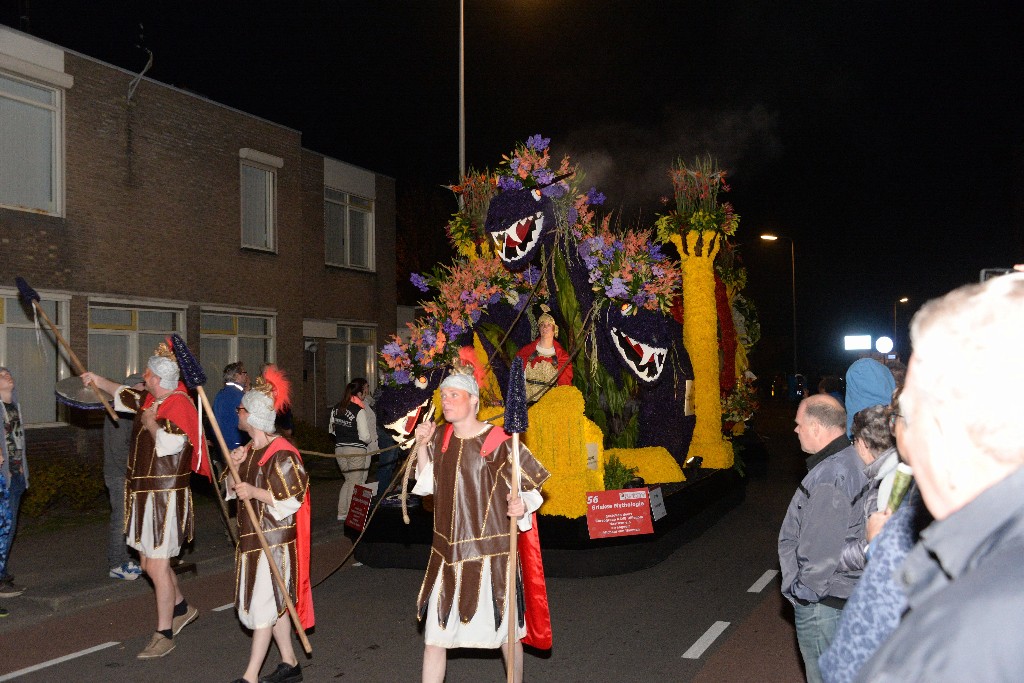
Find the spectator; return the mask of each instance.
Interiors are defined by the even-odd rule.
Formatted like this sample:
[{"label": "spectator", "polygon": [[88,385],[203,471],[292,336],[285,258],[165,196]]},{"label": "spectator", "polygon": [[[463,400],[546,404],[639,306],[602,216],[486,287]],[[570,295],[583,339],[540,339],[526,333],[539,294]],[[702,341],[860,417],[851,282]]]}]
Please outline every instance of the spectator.
[{"label": "spectator", "polygon": [[782,580],[782,594],[794,605],[796,633],[808,681],[816,683],[822,680],[818,668],[818,658],[832,640],[842,610],[861,574],[861,570],[844,570],[839,567],[840,554],[848,540],[863,537],[864,514],[858,499],[867,482],[856,449],[849,443],[844,430],[846,418],[842,405],[829,395],[814,395],[803,400],[796,411],[796,430],[802,450],[810,455],[806,462],[808,471],[790,503],[780,531],[778,546]]},{"label": "spectator", "polygon": [[[126,476],[132,429],[128,421],[116,423],[105,418],[103,428],[104,475],[111,511],[109,526],[108,554],[109,577],[133,581],[142,574],[141,567],[129,556],[124,521]],[[144,377],[137,373],[126,378],[122,384],[140,393],[145,390]],[[127,421],[135,417],[130,413],[120,413]]]},{"label": "spectator", "polygon": [[234,362],[225,366],[223,373],[224,386],[217,394],[213,403],[213,412],[229,452],[248,441],[249,436],[239,430],[238,423],[237,408],[241,403],[244,392],[249,388],[249,376],[243,362]]},{"label": "spectator", "polygon": [[5,367],[0,367],[0,411],[2,411],[2,434],[0,438],[0,449],[2,449],[2,461],[0,467],[6,490],[3,494],[8,508],[6,523],[7,530],[5,542],[0,542],[0,597],[6,598],[20,596],[25,589],[15,584],[13,575],[8,572],[9,555],[17,530],[19,508],[22,496],[28,487],[28,466],[26,455],[23,415],[17,396],[15,381],[9,369]]},{"label": "spectator", "polygon": [[335,439],[335,452],[338,465],[344,477],[344,482],[339,493],[337,519],[342,522],[346,519],[355,486],[366,482],[370,458],[366,455],[368,443],[377,438],[375,434],[371,435],[363,397],[368,393],[368,381],[363,378],[358,378],[347,384],[343,399],[331,410],[329,431]]},{"label": "spectator", "polygon": [[896,385],[890,370],[874,359],[862,358],[853,363],[846,372],[846,388],[845,405],[847,417],[846,432],[852,436],[852,426],[853,416],[865,408],[877,405],[888,406],[891,402]]}]

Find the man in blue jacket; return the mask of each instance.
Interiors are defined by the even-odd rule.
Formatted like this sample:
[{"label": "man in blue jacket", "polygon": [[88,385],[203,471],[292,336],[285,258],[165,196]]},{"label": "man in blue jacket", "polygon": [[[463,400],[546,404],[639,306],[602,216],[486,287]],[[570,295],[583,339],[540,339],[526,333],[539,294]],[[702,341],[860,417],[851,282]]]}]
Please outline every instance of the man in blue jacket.
[{"label": "man in blue jacket", "polygon": [[834,398],[825,393],[805,398],[798,407],[795,430],[802,450],[810,455],[806,462],[808,470],[789,506],[779,536],[779,553],[783,594],[794,606],[797,638],[809,682],[821,681],[818,658],[832,640],[846,599],[850,596],[863,570],[841,571],[837,565],[846,542],[863,537],[864,515],[860,499],[867,484],[862,463],[846,435],[846,415],[843,406]]},{"label": "man in blue jacket", "polygon": [[223,436],[229,452],[242,445],[248,441],[248,436],[239,431],[237,410],[249,385],[249,378],[243,362],[235,362],[227,365],[223,370],[224,386],[215,397],[213,404],[213,411]]}]

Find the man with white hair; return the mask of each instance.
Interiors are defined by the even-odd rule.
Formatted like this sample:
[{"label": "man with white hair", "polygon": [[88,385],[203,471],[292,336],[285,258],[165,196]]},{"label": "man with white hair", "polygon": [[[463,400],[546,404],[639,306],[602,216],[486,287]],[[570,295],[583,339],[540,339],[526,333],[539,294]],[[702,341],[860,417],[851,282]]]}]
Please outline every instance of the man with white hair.
[{"label": "man with white hair", "polygon": [[183,544],[192,540],[194,519],[189,475],[198,462],[206,462],[197,412],[179,378],[180,371],[173,353],[163,342],[148,360],[143,377],[145,393],[86,371],[81,377],[85,384],[92,383],[113,396],[115,411],[135,413],[128,464],[125,499],[127,544],[139,551],[142,569],[151,579],[154,585],[157,613],[157,629],[147,646],[137,655],[141,660],[162,657],[175,648],[173,636],[198,617],[198,609],[187,605],[169,561],[179,555]]},{"label": "man with white hair", "polygon": [[848,542],[863,539],[864,513],[860,500],[867,486],[861,460],[846,435],[846,412],[834,397],[820,393],[804,399],[797,409],[795,430],[802,450],[810,455],[806,461],[808,471],[790,502],[779,536],[778,549],[782,580],[782,593],[794,606],[796,634],[808,681],[814,683],[821,681],[818,659],[832,641],[844,606],[863,570],[840,567],[840,556]]},{"label": "man with white hair", "polygon": [[861,671],[860,681],[1024,681],[1024,654],[1020,628],[1024,605],[1024,415],[1024,357],[1020,354],[1024,332],[1024,274],[1011,274],[959,289],[927,304],[915,315],[911,327],[913,351],[900,404],[902,427],[898,433],[900,452],[912,466],[924,503],[936,519],[923,533],[897,574],[907,593],[909,607],[896,631]]},{"label": "man with white hair", "polygon": [[[412,491],[420,495],[434,495],[434,532],[430,558],[417,603],[419,619],[426,618],[422,681],[429,683],[440,683],[445,679],[447,649],[460,647],[501,648],[506,660],[509,655],[506,592],[510,543],[508,518],[517,518],[520,531],[528,531],[532,525],[531,515],[543,502],[539,489],[550,475],[525,447],[520,446],[521,497],[511,498],[511,445],[503,429],[478,420],[479,389],[472,373],[458,370],[449,375],[440,385],[442,411],[448,424],[440,430],[432,420],[416,427],[417,486]],[[522,641],[527,632],[520,610],[517,627],[517,637],[512,649],[516,681],[522,681]]]}]

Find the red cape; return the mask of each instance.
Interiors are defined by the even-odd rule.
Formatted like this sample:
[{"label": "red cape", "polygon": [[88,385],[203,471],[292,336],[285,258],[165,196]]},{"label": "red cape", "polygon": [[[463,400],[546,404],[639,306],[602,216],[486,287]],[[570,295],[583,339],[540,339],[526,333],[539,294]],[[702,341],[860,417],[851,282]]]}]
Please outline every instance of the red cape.
[{"label": "red cape", "polygon": [[[296,610],[303,628],[307,630],[313,627],[315,623],[310,577],[310,487],[307,486],[306,493],[300,508],[295,514],[296,528],[296,573],[297,577],[296,592]],[[258,464],[262,467],[277,451],[286,450],[293,452],[301,464],[302,459],[297,450],[283,437],[278,437],[271,442]]]},{"label": "red cape", "polygon": [[[525,615],[527,634],[523,639],[523,643],[532,647],[546,650],[551,649],[553,640],[548,599],[539,539],[537,515],[532,513],[532,528],[527,532],[520,531],[517,542],[518,553],[523,575],[524,600],[526,606]],[[482,458],[492,452],[502,443],[512,437],[499,426],[494,426],[485,438],[481,454]],[[442,448],[446,449],[453,432],[453,425],[449,424],[446,428]]]},{"label": "red cape", "polygon": [[[198,412],[187,392],[186,386],[180,381],[172,394],[161,403],[157,410],[156,418],[161,419],[168,419],[184,432],[193,449],[191,468],[193,472],[203,475],[212,481],[212,477],[206,443],[199,423]],[[143,410],[149,408],[156,399],[147,392],[142,405]]]}]

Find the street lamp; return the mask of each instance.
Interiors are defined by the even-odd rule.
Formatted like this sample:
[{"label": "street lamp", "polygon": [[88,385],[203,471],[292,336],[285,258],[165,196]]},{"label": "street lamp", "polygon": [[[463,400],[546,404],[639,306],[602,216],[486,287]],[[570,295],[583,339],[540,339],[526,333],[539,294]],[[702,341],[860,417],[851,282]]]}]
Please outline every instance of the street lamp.
[{"label": "street lamp", "polygon": [[459,132],[459,183],[465,175],[466,169],[465,128],[465,97],[464,56],[464,8],[465,0],[460,0],[459,9]]},{"label": "street lamp", "polygon": [[909,303],[909,297],[903,297],[893,302],[893,339],[897,354],[898,352],[898,345],[897,322],[897,306],[901,303]]},{"label": "street lamp", "polygon": [[792,309],[793,359],[794,376],[798,373],[797,334],[797,312],[795,278],[795,245],[792,238],[768,233],[760,235],[760,239],[767,241],[788,240],[791,246],[791,287]]}]

